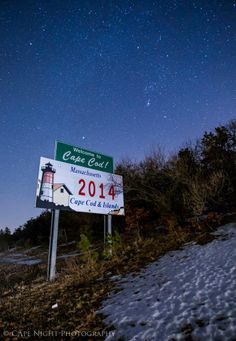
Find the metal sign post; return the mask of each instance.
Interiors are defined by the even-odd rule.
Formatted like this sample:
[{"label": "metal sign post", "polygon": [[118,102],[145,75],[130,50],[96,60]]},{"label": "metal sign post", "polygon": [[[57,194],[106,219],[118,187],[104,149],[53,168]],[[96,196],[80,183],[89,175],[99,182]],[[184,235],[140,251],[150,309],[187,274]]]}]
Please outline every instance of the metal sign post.
[{"label": "metal sign post", "polygon": [[107,226],[106,219],[106,215],[104,215],[104,249],[105,251],[106,241],[106,224]]},{"label": "metal sign post", "polygon": [[60,211],[60,210],[55,209],[57,210],[52,210],[51,224],[50,237],[49,249],[48,260],[48,264],[47,279],[48,281],[52,281],[55,279],[56,267],[57,244],[58,234],[59,217]]},{"label": "metal sign post", "polygon": [[107,235],[109,239],[109,254],[112,255],[112,215],[110,214],[109,213],[107,217],[108,223],[108,232],[107,230],[108,234]]},{"label": "metal sign post", "polygon": [[[56,266],[57,246],[58,232],[59,220],[60,210],[58,209],[52,209],[51,212],[51,222],[50,237],[49,248],[48,259],[47,280],[52,282],[55,278],[56,270]],[[55,144],[54,153],[54,159],[56,155],[56,146]]]}]

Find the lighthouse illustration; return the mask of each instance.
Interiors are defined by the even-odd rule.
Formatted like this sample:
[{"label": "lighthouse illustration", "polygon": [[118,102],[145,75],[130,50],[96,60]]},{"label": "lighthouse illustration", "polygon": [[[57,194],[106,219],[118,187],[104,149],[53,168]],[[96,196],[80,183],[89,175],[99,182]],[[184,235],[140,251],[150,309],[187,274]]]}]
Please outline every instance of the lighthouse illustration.
[{"label": "lighthouse illustration", "polygon": [[67,179],[62,167],[58,161],[44,158],[41,157],[38,178],[38,183],[36,195],[36,207],[49,209],[72,210],[69,205],[70,196],[73,194],[67,184],[64,183]]},{"label": "lighthouse illustration", "polygon": [[56,171],[53,167],[53,165],[49,162],[44,165],[41,168],[42,172],[42,176],[41,185],[39,196],[41,201],[46,201],[50,203],[53,203],[53,193],[54,179],[54,175]]}]

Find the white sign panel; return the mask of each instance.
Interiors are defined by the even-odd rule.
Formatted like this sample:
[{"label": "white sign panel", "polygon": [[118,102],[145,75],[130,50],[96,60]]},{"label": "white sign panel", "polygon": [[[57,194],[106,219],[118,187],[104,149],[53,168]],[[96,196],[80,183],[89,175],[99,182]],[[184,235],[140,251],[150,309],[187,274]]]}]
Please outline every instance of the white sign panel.
[{"label": "white sign panel", "polygon": [[36,195],[36,207],[52,209],[57,209],[82,212],[105,214],[124,215],[123,181],[122,176],[108,173],[63,162],[41,157],[39,169],[37,190]]}]

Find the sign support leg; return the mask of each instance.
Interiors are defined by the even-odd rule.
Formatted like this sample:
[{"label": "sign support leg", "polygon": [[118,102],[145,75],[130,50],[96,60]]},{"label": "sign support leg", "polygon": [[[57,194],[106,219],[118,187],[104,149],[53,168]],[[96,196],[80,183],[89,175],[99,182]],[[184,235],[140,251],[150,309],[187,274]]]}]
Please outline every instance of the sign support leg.
[{"label": "sign support leg", "polygon": [[56,267],[56,261],[57,247],[58,231],[59,219],[59,215],[60,211],[56,209],[52,211],[51,223],[50,240],[49,246],[48,263],[47,281],[52,281],[55,279]]},{"label": "sign support leg", "polygon": [[104,249],[105,251],[106,237],[106,227],[107,223],[106,220],[106,215],[104,215]]},{"label": "sign support leg", "polygon": [[112,215],[110,214],[108,214],[108,219],[107,217],[108,221],[108,237],[110,238],[109,243],[110,243],[109,250],[109,254],[112,255],[112,244],[111,246],[112,242],[112,238],[111,240],[112,236]]}]

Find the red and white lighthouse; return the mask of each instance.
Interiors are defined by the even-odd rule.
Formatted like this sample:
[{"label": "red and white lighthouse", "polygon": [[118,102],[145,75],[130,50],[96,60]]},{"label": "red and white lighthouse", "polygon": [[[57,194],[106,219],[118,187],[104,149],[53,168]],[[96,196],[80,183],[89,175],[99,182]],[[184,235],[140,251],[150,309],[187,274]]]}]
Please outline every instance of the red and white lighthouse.
[{"label": "red and white lighthouse", "polygon": [[41,168],[42,172],[42,176],[40,192],[40,200],[44,201],[53,202],[53,190],[54,178],[55,170],[50,162],[49,161],[46,165]]}]

